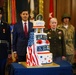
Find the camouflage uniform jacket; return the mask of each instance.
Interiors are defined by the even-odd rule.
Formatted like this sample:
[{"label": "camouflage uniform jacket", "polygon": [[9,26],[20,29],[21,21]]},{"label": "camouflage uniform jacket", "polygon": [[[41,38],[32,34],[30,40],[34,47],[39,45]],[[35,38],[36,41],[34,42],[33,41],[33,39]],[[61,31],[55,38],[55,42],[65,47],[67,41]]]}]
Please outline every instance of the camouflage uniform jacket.
[{"label": "camouflage uniform jacket", "polygon": [[69,24],[68,27],[69,28],[65,28],[62,23],[61,25],[60,23],[60,26],[59,24],[57,28],[61,29],[62,30],[63,30],[65,42],[66,48],[66,54],[69,55],[74,54],[74,46],[75,42],[74,44],[75,40],[75,29],[73,25]]}]

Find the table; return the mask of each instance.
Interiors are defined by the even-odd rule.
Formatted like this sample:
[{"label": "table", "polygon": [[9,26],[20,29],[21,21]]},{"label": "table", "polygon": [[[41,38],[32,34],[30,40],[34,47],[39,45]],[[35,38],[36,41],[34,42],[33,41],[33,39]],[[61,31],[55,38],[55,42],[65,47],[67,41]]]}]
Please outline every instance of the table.
[{"label": "table", "polygon": [[10,75],[73,75],[72,65],[66,61],[57,61],[59,62],[55,62],[61,66],[59,67],[51,67],[37,68],[27,68],[23,66],[20,64],[16,63],[12,63],[10,69]]}]

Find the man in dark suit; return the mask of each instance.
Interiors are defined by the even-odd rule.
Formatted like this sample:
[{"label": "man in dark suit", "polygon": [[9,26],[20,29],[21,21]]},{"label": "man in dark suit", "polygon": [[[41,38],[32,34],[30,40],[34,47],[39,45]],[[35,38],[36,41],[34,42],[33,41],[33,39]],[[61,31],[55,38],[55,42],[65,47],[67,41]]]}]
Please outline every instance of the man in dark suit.
[{"label": "man in dark suit", "polygon": [[3,8],[0,8],[0,75],[5,75],[5,68],[8,56],[10,59],[11,55],[11,36],[10,27],[7,23],[2,20],[3,12]]},{"label": "man in dark suit", "polygon": [[[29,33],[34,30],[33,29],[32,26],[33,28],[33,24],[32,23],[28,21],[29,15],[29,14],[28,10],[24,9],[23,11],[22,9],[20,13],[21,21],[14,25],[13,32],[13,45],[14,57],[17,58],[18,58],[18,62],[25,61],[26,61],[26,57],[27,47],[29,37]],[[25,27],[25,21],[26,23],[26,30]]]},{"label": "man in dark suit", "polygon": [[60,60],[65,59],[66,53],[65,49],[64,36],[62,30],[57,29],[57,19],[56,18],[52,18],[50,21],[50,24],[51,28],[45,31],[47,34],[48,39],[50,42],[50,52],[54,53],[53,54],[53,60],[56,61]]}]

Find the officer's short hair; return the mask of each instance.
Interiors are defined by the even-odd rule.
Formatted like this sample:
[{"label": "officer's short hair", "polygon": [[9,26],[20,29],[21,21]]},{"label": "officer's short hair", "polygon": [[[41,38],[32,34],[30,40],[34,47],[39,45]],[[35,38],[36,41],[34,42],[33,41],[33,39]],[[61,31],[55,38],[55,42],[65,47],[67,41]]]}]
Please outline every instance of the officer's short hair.
[{"label": "officer's short hair", "polygon": [[56,20],[57,22],[57,18],[53,17],[55,18],[51,18],[50,21],[51,23],[52,20]]}]

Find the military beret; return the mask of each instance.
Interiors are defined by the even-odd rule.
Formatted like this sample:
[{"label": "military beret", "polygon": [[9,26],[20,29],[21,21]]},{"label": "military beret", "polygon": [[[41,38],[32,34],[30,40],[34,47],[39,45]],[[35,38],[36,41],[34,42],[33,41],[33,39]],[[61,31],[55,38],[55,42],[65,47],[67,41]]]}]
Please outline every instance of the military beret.
[{"label": "military beret", "polygon": [[0,7],[0,14],[4,13],[3,12],[3,8]]},{"label": "military beret", "polygon": [[62,15],[62,22],[64,18],[69,18],[69,20],[71,20],[71,16],[68,14],[66,13]]}]

